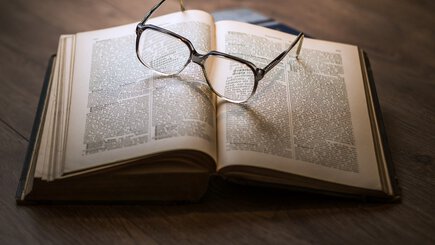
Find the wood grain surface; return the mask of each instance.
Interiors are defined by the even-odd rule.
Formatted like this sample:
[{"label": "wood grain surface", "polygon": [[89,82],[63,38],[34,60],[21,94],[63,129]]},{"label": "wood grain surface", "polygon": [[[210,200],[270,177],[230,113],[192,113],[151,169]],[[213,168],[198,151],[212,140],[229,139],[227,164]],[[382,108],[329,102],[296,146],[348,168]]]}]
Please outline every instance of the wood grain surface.
[{"label": "wood grain surface", "polygon": [[[214,178],[209,191],[201,202],[192,204],[150,205],[96,205],[16,206],[14,196],[29,139],[44,74],[49,56],[55,52],[60,34],[98,29],[138,21],[156,1],[86,0],[69,1],[49,0],[28,0],[4,1],[0,1],[0,196],[0,244],[82,244],[107,243],[182,244],[344,244],[354,243],[375,244],[435,244],[435,56],[435,1],[423,0],[348,1],[340,0],[307,1],[249,0],[218,0],[214,1],[185,0],[187,8],[205,10],[210,12],[227,8],[243,7],[252,8],[317,38],[354,44],[364,48],[370,57],[393,159],[402,189],[403,199],[399,204],[372,203],[280,190],[239,186]],[[163,14],[178,10],[178,1],[169,0],[158,14]]]}]

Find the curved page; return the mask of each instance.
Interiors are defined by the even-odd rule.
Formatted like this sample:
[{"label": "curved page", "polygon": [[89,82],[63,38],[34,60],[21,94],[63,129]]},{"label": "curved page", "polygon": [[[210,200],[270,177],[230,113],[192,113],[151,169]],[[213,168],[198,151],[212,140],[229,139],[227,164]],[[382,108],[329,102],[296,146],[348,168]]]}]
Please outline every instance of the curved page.
[{"label": "curved page", "polygon": [[[215,99],[205,82],[200,67],[192,63],[178,76],[161,76],[141,65],[135,54],[136,23],[124,26],[102,30],[77,34],[76,43],[70,116],[64,169],[64,173],[91,168],[101,165],[161,152],[184,149],[198,150],[216,158]],[[211,50],[214,46],[214,25],[212,17],[207,13],[199,11],[186,11],[155,18],[148,22],[171,30],[190,39],[198,50]]]},{"label": "curved page", "polygon": [[[296,60],[292,52],[261,80],[255,95],[244,105],[218,102],[218,147],[219,169],[233,165],[251,166],[270,169],[335,183],[377,190],[382,190],[373,140],[358,51],[356,46],[310,39],[306,38],[303,43],[300,59]],[[216,22],[217,49],[246,59],[263,68],[289,46],[296,36],[252,25],[229,21]]]}]

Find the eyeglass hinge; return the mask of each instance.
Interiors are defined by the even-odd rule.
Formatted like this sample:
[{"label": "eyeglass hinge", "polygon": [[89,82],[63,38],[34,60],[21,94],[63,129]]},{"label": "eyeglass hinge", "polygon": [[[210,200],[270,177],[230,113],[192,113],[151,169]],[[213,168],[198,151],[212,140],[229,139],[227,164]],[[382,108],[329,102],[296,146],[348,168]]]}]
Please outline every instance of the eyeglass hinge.
[{"label": "eyeglass hinge", "polygon": [[265,70],[260,68],[257,68],[256,74],[257,76],[257,80],[261,80],[264,76],[265,74]]},{"label": "eyeglass hinge", "polygon": [[143,26],[140,22],[136,27],[136,33],[137,35],[141,34],[141,33],[143,29]]}]

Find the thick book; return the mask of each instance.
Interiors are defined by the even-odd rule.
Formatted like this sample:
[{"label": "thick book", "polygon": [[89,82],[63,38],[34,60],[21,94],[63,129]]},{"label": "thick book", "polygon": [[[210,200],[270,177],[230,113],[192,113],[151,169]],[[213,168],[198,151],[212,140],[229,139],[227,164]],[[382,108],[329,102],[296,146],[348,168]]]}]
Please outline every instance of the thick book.
[{"label": "thick book", "polygon": [[[47,73],[28,151],[16,197],[18,203],[45,201],[156,201],[199,200],[206,191],[210,177],[216,173],[233,182],[272,186],[340,195],[394,201],[400,198],[368,60],[363,51],[356,46],[306,38],[298,60],[288,56],[258,84],[257,93],[245,103],[239,104],[222,101],[211,92],[199,67],[191,62],[178,76],[162,76],[141,65],[135,54],[135,23],[128,25],[93,31],[61,36],[56,57],[52,58]],[[215,21],[211,15],[202,11],[190,10],[153,18],[149,22],[173,31],[191,40],[195,48],[204,52],[216,50],[242,57],[261,67],[267,64],[295,39],[294,35],[251,24],[233,21]]]}]

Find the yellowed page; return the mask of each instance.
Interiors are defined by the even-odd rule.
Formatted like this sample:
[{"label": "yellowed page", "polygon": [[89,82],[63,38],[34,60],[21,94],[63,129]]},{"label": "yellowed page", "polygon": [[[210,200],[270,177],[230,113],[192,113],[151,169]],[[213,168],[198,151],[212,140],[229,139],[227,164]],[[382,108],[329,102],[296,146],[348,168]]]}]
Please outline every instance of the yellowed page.
[{"label": "yellowed page", "polygon": [[[64,173],[95,167],[100,165],[160,152],[185,149],[202,151],[216,158],[215,99],[207,88],[200,67],[192,63],[178,76],[166,77],[156,74],[139,63],[135,51],[136,23],[103,30],[77,34],[74,68],[70,118],[69,119]],[[207,51],[214,48],[214,23],[211,15],[200,11],[186,11],[155,18],[148,22],[171,30],[188,38],[198,50]]]},{"label": "yellowed page", "polygon": [[48,101],[47,102],[46,109],[44,117],[40,145],[39,145],[35,171],[35,177],[41,177],[47,180],[50,172],[50,161],[54,146],[53,146],[55,114],[56,114],[56,105],[58,97],[59,78],[60,62],[58,61],[63,55],[62,47],[63,47],[65,35],[59,38],[59,43],[57,51],[57,55],[50,79],[51,79],[49,88],[47,94]]},{"label": "yellowed page", "polygon": [[[381,186],[375,154],[357,47],[349,45],[316,40],[306,38],[304,41],[299,61],[289,55],[260,82],[256,94],[244,105],[218,102],[218,149],[219,169],[232,165],[242,165],[266,168],[336,183],[377,190],[381,190]],[[295,36],[248,24],[229,21],[216,22],[217,49],[246,59],[263,68],[289,45],[294,40]]]},{"label": "yellowed page", "polygon": [[65,138],[66,134],[65,130],[67,111],[67,100],[69,93],[69,88],[71,83],[69,78],[70,74],[74,35],[62,35],[59,39],[59,46],[57,52],[54,68],[52,73],[50,85],[48,93],[48,99],[46,112],[44,116],[42,134],[38,150],[37,162],[36,166],[35,177],[40,177],[45,180],[51,180],[57,175],[56,172],[60,170],[56,165],[62,156],[62,148],[65,144]]},{"label": "yellowed page", "polygon": [[60,176],[62,172],[63,162],[62,163],[63,153],[66,142],[66,129],[68,114],[68,109],[71,86],[72,85],[71,76],[73,60],[72,54],[74,49],[74,35],[63,35],[61,39],[61,49],[58,53],[59,58],[55,61],[59,64],[58,78],[58,89],[56,97],[56,105],[54,122],[52,144],[53,148],[50,158],[50,168],[47,176],[49,180],[53,180],[56,176]]}]

